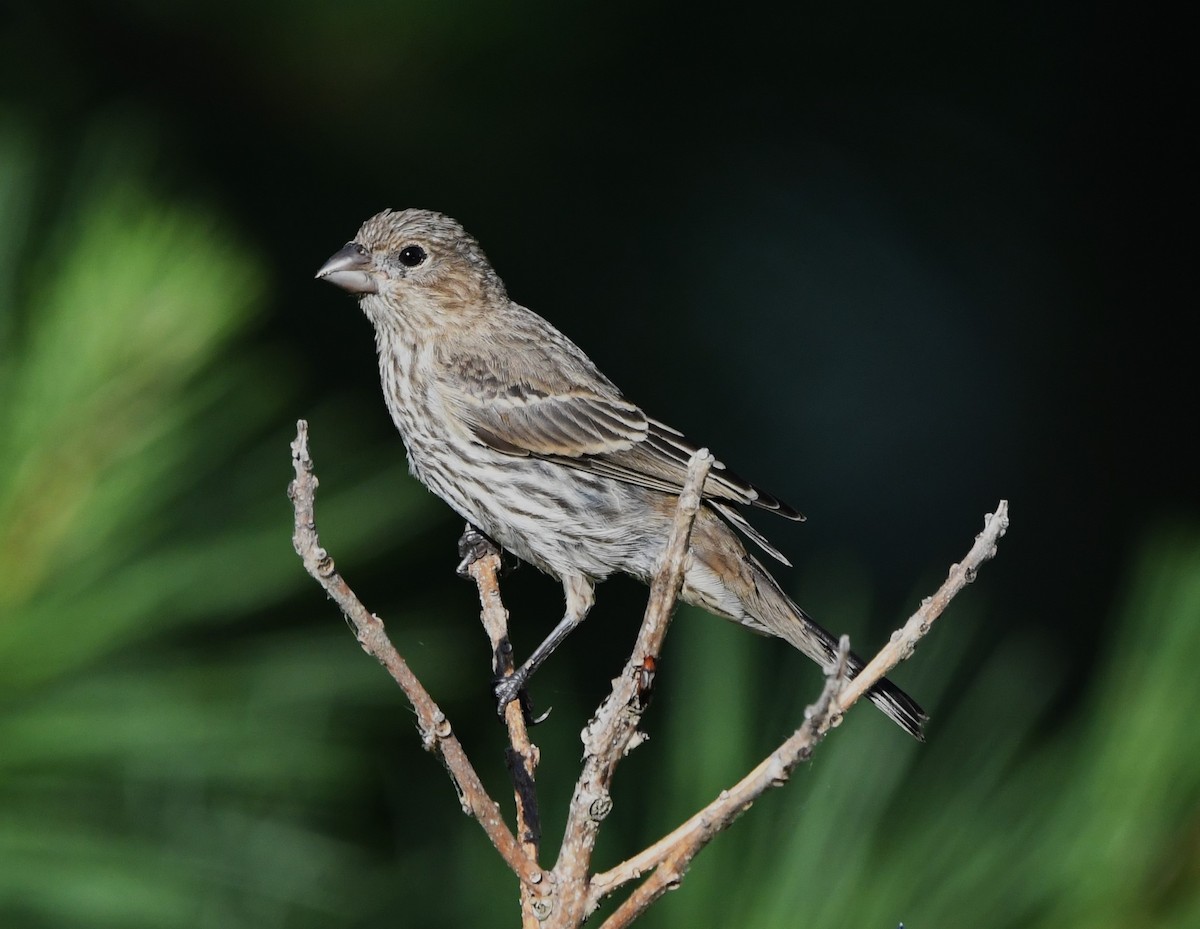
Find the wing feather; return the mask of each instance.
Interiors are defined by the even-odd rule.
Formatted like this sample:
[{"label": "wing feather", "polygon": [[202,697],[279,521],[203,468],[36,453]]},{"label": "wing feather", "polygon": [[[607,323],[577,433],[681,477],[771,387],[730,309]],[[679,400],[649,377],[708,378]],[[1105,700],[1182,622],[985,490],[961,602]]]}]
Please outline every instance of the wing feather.
[{"label": "wing feather", "polygon": [[[561,344],[541,346],[544,364],[523,368],[524,377],[518,377],[501,354],[446,357],[447,370],[471,373],[439,384],[455,413],[476,440],[505,454],[537,457],[660,492],[679,494],[686,478],[688,462],[698,447],[676,430],[650,417],[624,397],[565,336]],[[770,510],[792,520],[805,519],[801,513],[740,477],[717,460],[706,483],[703,495],[724,518],[776,559],[787,561],[733,506],[748,505]],[[570,355],[581,376],[573,381],[563,374],[562,351]]]}]

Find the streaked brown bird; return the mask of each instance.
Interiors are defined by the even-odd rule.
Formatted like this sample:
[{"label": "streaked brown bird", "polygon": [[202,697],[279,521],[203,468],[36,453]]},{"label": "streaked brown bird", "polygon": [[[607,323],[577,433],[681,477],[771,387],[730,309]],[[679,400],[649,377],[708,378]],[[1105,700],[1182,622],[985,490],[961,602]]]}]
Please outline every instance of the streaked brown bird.
[{"label": "streaked brown bird", "polygon": [[[619,571],[650,583],[663,553],[689,460],[698,447],[627,400],[578,347],[543,318],[512,300],[478,244],[455,220],[433,211],[384,211],[364,222],[354,239],[323,264],[316,276],[355,294],[375,330],[384,398],[406,448],[412,473],[472,525],[512,554],[561,580],[567,601],[564,618],[514,675],[495,685],[500,708],[516,697],[526,681],[587,614],[593,604],[596,583]],[[781,637],[826,669],[836,658],[836,640],[793,603],[759,560],[748,553],[734,528],[778,560],[788,562],[739,512],[739,506],[760,507],[796,521],[804,516],[716,462],[710,474],[691,540],[681,599],[761,634]],[[869,691],[871,702],[918,739],[925,714],[908,695],[885,679]],[[852,674],[863,666],[854,656]]]}]

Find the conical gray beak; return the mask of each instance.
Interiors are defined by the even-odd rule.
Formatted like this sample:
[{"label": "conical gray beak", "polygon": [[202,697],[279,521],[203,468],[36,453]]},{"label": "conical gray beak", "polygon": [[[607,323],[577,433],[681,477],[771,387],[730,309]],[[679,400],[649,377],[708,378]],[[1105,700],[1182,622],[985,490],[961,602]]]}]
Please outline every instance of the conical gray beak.
[{"label": "conical gray beak", "polygon": [[328,259],[316,274],[316,279],[322,279],[355,294],[373,294],[378,292],[377,280],[369,271],[371,264],[368,253],[361,245],[351,242]]}]

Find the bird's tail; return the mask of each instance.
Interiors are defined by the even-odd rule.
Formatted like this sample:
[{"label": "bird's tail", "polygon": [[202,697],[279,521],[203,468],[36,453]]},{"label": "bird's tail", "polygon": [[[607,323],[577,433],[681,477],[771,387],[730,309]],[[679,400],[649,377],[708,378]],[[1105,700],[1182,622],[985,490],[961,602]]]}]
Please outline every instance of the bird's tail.
[{"label": "bird's tail", "polygon": [[[747,556],[753,564],[758,598],[764,609],[756,618],[764,625],[762,631],[781,637],[828,670],[837,660],[838,642],[832,635],[814,621],[782,591],[775,580],[757,560]],[[924,741],[922,726],[928,717],[917,702],[889,680],[883,679],[870,688],[866,696],[881,711],[917,740]],[[864,662],[852,652],[848,658],[850,678],[862,670]]]},{"label": "bird's tail", "polygon": [[[686,576],[681,598],[720,616],[724,616],[760,633],[782,638],[827,670],[834,666],[838,656],[838,641],[815,622],[783,592],[777,582],[760,562],[747,552],[733,530],[711,510],[702,507],[693,528],[691,546],[692,563]],[[869,700],[913,737],[923,741],[922,726],[927,716],[916,702],[888,680],[881,680],[866,693]],[[849,671],[851,678],[863,669],[865,663],[852,653],[849,657]]]}]

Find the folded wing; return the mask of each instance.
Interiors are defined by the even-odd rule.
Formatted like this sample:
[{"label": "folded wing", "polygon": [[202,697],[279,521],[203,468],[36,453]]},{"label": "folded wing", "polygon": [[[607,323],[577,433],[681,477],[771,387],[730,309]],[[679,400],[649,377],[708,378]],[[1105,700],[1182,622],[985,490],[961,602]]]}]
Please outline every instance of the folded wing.
[{"label": "folded wing", "polygon": [[[681,492],[686,477],[688,461],[698,448],[677,431],[649,417],[626,399],[580,354],[590,376],[587,384],[568,382],[554,365],[543,366],[520,378],[514,378],[512,369],[500,361],[503,371],[488,371],[487,359],[474,354],[468,363],[474,377],[440,385],[456,416],[479,442],[506,454],[538,457],[624,482],[672,494]],[[715,462],[704,489],[704,497],[721,515],[772,556],[788,562],[733,506],[748,505],[770,510],[795,521],[805,518],[798,511],[733,473],[719,461]]]}]

